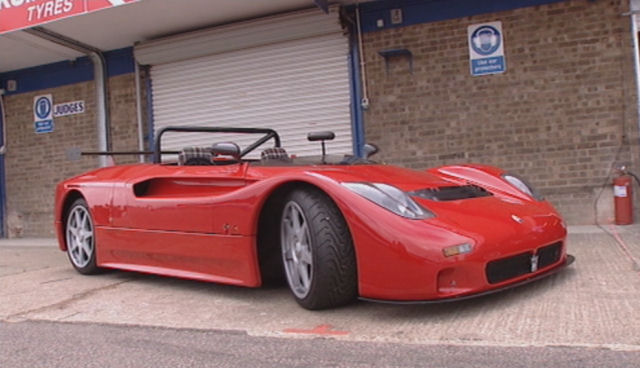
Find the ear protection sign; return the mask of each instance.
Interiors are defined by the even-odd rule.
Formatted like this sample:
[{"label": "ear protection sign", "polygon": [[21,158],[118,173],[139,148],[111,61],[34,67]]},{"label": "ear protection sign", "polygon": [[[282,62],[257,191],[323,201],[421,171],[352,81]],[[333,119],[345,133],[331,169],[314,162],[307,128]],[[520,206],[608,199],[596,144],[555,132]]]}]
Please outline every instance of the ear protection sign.
[{"label": "ear protection sign", "polygon": [[480,37],[475,37],[473,40],[474,44],[476,48],[482,48],[483,46],[483,38],[489,41],[488,44],[489,46],[494,47],[497,45],[498,39],[496,35],[494,34],[487,36],[483,34],[484,35],[480,35]]},{"label": "ear protection sign", "polygon": [[485,25],[475,30],[471,36],[472,47],[474,51],[480,55],[490,55],[496,52],[500,45],[500,35],[499,31],[495,28],[489,25]]},{"label": "ear protection sign", "polygon": [[504,51],[504,45],[502,21],[494,21],[485,23],[473,24],[467,26],[470,72],[472,76],[478,76],[502,73],[506,72],[506,63]]}]

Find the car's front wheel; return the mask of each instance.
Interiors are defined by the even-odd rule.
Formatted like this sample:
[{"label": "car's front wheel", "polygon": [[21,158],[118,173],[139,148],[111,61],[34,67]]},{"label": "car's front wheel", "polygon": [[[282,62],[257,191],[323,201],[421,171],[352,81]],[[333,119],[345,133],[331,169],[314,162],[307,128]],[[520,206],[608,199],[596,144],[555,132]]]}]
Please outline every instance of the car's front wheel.
[{"label": "car's front wheel", "polygon": [[96,264],[95,230],[92,218],[89,209],[85,200],[80,198],[73,202],[66,215],[65,228],[65,237],[67,248],[67,253],[70,261],[73,266],[79,273],[86,274],[92,274],[97,273],[99,269]]},{"label": "car's front wheel", "polygon": [[347,225],[340,211],[330,198],[317,189],[300,189],[292,192],[285,199],[281,220],[280,233],[282,256],[286,278],[296,301],[302,306],[308,309],[321,309],[339,306],[353,301],[357,295],[357,273],[354,248]]}]

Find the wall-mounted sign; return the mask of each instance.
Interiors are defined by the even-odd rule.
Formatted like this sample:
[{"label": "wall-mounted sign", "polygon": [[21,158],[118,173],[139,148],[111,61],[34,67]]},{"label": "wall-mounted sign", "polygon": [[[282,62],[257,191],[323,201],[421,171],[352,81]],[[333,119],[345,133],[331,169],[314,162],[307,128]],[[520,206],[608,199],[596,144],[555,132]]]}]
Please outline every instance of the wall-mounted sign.
[{"label": "wall-mounted sign", "polygon": [[470,25],[468,28],[468,38],[471,75],[476,76],[501,73],[506,72],[506,64],[504,56],[504,44],[503,39],[502,26],[500,21],[487,23]]},{"label": "wall-mounted sign", "polygon": [[75,101],[57,104],[53,106],[53,117],[59,117],[76,114],[80,114],[85,112],[85,103],[82,99],[78,101]]},{"label": "wall-mounted sign", "polygon": [[103,9],[135,2],[140,0],[0,0],[0,34],[11,31],[35,26],[71,16],[83,14]]},{"label": "wall-mounted sign", "polygon": [[54,128],[53,113],[52,94],[36,96],[35,95],[33,109],[34,115],[34,126],[35,132],[39,134],[44,133],[48,133],[53,132]]}]

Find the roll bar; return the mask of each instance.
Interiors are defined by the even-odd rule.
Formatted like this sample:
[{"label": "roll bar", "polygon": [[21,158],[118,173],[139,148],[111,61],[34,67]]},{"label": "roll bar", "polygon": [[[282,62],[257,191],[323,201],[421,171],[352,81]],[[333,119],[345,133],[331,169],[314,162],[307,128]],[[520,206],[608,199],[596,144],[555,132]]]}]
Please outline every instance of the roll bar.
[{"label": "roll bar", "polygon": [[220,127],[206,127],[184,126],[168,126],[159,130],[156,136],[153,154],[153,163],[161,163],[161,155],[164,153],[161,148],[161,139],[165,132],[181,132],[224,133],[258,134],[263,134],[265,135],[241,151],[240,157],[242,157],[249,153],[264,143],[273,138],[275,142],[275,147],[281,147],[281,143],[280,138],[276,131],[272,129],[262,128],[242,128]]}]

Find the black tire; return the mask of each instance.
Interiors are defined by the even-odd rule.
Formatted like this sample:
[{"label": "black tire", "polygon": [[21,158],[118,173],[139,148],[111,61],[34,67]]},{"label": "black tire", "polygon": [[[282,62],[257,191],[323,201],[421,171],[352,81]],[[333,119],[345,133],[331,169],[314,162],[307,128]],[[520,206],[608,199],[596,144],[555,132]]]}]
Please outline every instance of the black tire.
[{"label": "black tire", "polygon": [[280,250],[280,215],[279,211],[282,207],[283,196],[278,192],[269,198],[264,207],[259,220],[259,228],[257,241],[258,247],[258,256],[261,274],[262,286],[270,288],[283,286],[286,282],[283,270],[282,256]]},{"label": "black tire", "polygon": [[[280,231],[281,250],[286,278],[295,300],[304,308],[312,310],[331,308],[347,304],[355,300],[357,296],[357,274],[355,253],[350,233],[343,216],[333,201],[325,194],[317,189],[307,188],[294,190],[285,199],[281,218]],[[303,269],[308,271],[310,282],[300,281],[299,273],[300,269],[292,271],[294,263],[298,265],[305,262],[291,260],[296,250],[286,251],[292,248],[292,243],[307,243],[305,250],[310,248],[311,264],[307,267],[303,264]],[[305,220],[309,236],[301,236],[306,240],[297,240],[296,236],[291,236],[293,227],[293,216],[299,214],[298,221]],[[308,255],[308,249],[302,252]]]},{"label": "black tire", "polygon": [[74,201],[65,215],[64,224],[64,234],[67,247],[67,255],[73,267],[80,273],[85,275],[96,274],[100,272],[100,268],[97,267],[96,260],[96,253],[95,230],[93,219],[85,199],[80,198]]}]

